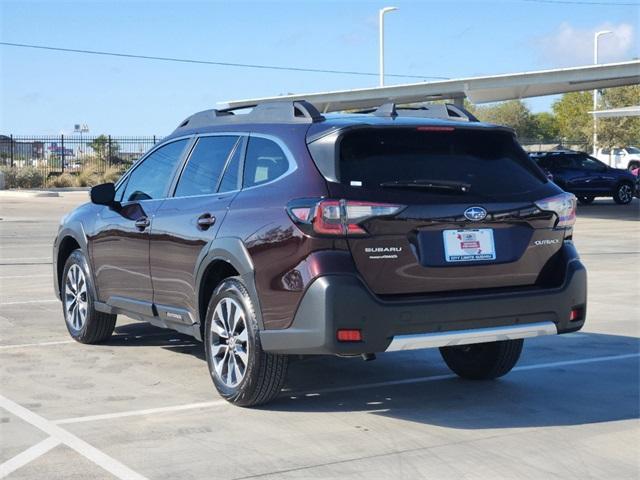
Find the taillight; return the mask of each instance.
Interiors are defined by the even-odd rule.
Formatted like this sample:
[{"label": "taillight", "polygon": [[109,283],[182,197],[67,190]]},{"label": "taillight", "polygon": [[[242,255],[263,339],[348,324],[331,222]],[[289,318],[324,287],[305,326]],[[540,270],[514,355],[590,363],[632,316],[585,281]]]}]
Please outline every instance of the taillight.
[{"label": "taillight", "polygon": [[535,202],[535,204],[540,210],[553,212],[559,217],[555,227],[571,227],[575,224],[576,218],[576,212],[577,198],[572,194],[566,192],[555,196],[540,200]]},{"label": "taillight", "polygon": [[354,236],[367,234],[361,223],[373,217],[387,216],[397,214],[406,207],[400,205],[359,201],[326,199],[313,202],[304,199],[291,202],[288,208],[290,216],[305,233],[334,236]]}]

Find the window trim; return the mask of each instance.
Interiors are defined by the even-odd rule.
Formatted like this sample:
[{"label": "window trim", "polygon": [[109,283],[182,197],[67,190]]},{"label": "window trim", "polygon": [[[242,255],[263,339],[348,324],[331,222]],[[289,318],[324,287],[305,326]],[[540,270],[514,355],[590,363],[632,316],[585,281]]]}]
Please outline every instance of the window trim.
[{"label": "window trim", "polygon": [[171,173],[171,178],[172,178],[164,192],[163,197],[159,198],[127,201],[121,201],[122,205],[158,200],[162,200],[169,198],[169,194],[174,183],[176,174],[178,170],[183,164],[186,157],[190,154],[194,144],[194,135],[187,135],[173,138],[165,142],[160,142],[147,152],[131,166],[129,170],[120,179],[113,188],[117,189],[124,183],[123,200],[130,177],[136,169],[154,153],[161,148],[175,142],[187,139],[185,147],[181,155]]},{"label": "window trim", "polygon": [[[226,170],[233,155],[236,151],[246,134],[227,132],[214,132],[216,133],[209,134],[195,135],[193,142],[189,150],[188,154],[184,159],[179,169],[176,173],[173,180],[170,185],[169,192],[166,198],[191,198],[215,195],[221,192],[218,192],[222,178],[226,172]],[[200,194],[196,195],[176,196],[177,186],[201,138],[208,137],[222,137],[220,136],[233,137],[237,137],[237,139],[230,151],[225,161],[216,185],[213,193]],[[231,193],[237,190],[232,190],[224,193]],[[241,162],[243,162],[243,158],[241,156]]]}]

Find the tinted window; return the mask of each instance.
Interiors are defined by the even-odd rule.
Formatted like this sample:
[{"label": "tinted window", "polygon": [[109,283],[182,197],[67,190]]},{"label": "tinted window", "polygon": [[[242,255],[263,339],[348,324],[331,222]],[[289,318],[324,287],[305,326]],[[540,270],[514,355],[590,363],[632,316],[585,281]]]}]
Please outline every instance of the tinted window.
[{"label": "tinted window", "polygon": [[344,184],[369,188],[380,188],[382,183],[424,180],[470,184],[470,191],[480,195],[497,196],[532,190],[547,182],[542,174],[510,134],[503,132],[457,129],[450,131],[424,131],[414,128],[362,129],[346,134],[340,143],[339,180]]},{"label": "tinted window", "polygon": [[240,169],[242,149],[242,142],[239,142],[236,147],[228,164],[225,171],[219,188],[219,192],[226,192],[240,189]]},{"label": "tinted window", "polygon": [[186,196],[211,194],[216,192],[218,182],[230,153],[237,141],[238,136],[210,136],[199,139],[179,179],[174,196],[179,197]]},{"label": "tinted window", "polygon": [[132,201],[162,198],[165,196],[168,186],[172,179],[172,174],[177,164],[188,141],[186,139],[173,142],[159,148],[143,160],[142,162],[130,175],[124,192],[123,201]]},{"label": "tinted window", "polygon": [[289,166],[288,161],[283,151],[276,143],[271,140],[259,137],[251,137],[248,144],[245,162],[243,186],[248,187],[265,183],[275,179],[287,172]]},{"label": "tinted window", "polygon": [[586,156],[577,156],[576,161],[578,168],[590,171],[603,171],[605,168],[604,164],[590,157]]}]

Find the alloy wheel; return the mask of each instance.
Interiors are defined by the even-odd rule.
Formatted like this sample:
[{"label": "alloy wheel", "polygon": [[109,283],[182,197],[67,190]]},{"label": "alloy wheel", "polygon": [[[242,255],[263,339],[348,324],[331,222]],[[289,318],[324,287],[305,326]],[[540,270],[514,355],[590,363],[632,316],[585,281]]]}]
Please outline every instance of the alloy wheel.
[{"label": "alloy wheel", "polygon": [[65,316],[66,321],[73,330],[80,331],[86,322],[88,307],[87,285],[85,275],[81,268],[76,264],[72,264],[68,271],[65,282],[64,294]]},{"label": "alloy wheel", "polygon": [[619,187],[618,192],[618,196],[621,201],[625,203],[627,203],[631,201],[632,197],[632,189],[629,185],[625,184]]},{"label": "alloy wheel", "polygon": [[226,386],[230,388],[236,387],[243,380],[248,365],[249,343],[246,315],[244,309],[239,302],[232,298],[227,297],[220,300],[214,310],[211,326],[210,346],[211,350],[212,372]]}]

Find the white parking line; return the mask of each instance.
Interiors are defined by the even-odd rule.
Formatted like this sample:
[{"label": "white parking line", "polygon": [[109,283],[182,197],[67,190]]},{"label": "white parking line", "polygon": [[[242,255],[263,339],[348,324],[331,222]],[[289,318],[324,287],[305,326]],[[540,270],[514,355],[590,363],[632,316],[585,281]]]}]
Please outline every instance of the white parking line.
[{"label": "white parking line", "polygon": [[4,409],[48,434],[54,439],[66,445],[87,458],[113,475],[123,480],[146,480],[146,478],[126,466],[78,437],[33,412],[1,395],[0,396],[0,407]]},{"label": "white parking line", "polygon": [[5,302],[1,302],[0,305],[1,306],[19,305],[26,304],[47,303],[59,302],[59,300],[57,299],[43,299],[41,300],[35,300],[21,301]]},{"label": "white parking line", "polygon": [[64,424],[79,423],[92,421],[113,419],[132,416],[147,415],[168,412],[180,411],[224,405],[231,405],[225,400],[214,400],[216,401],[203,402],[173,406],[155,408],[120,412],[106,414],[68,418],[55,421],[52,423],[59,425]]},{"label": "white parking line", "polygon": [[40,346],[58,345],[62,344],[75,343],[75,340],[65,340],[63,341],[55,341],[36,343],[21,344],[5,345],[0,345],[0,350],[12,349],[16,349],[20,348]]},{"label": "white parking line", "polygon": [[46,453],[62,443],[57,439],[49,436],[48,438],[31,447],[12,458],[1,464],[0,465],[0,479],[4,478],[16,470]]}]

